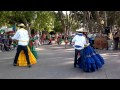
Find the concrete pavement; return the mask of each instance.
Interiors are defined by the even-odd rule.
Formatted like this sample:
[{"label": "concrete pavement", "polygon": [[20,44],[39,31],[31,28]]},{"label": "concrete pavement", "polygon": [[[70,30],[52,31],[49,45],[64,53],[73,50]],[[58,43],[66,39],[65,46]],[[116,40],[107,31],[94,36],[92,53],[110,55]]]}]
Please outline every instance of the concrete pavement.
[{"label": "concrete pavement", "polygon": [[32,66],[32,68],[24,67],[16,67],[12,66],[13,60],[15,53],[15,51],[7,52],[0,52],[0,79],[120,79],[120,51],[115,51],[99,50],[98,52],[102,55],[105,60],[105,65],[99,70],[95,72],[89,73],[84,72],[80,69],[78,68],[74,68],[73,65],[74,53],[74,49],[69,46],[68,45],[68,49],[64,49],[64,46],[52,45],[45,45],[43,46],[39,46],[41,47],[37,48],[39,56],[38,62],[37,64]]}]

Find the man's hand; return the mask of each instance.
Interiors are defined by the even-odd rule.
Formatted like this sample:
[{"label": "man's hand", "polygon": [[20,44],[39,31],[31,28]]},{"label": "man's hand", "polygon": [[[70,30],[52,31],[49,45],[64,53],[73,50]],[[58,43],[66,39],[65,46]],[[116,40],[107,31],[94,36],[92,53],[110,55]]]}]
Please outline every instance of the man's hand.
[{"label": "man's hand", "polygon": [[90,43],[88,43],[83,46],[86,47],[90,45]]}]

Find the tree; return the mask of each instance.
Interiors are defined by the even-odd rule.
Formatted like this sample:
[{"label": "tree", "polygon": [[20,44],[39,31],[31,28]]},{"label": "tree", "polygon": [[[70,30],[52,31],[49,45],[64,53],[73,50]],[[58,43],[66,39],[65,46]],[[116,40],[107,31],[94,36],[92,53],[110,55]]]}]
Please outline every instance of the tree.
[{"label": "tree", "polygon": [[54,28],[55,32],[62,32],[60,33],[64,32],[62,28],[62,26],[60,18],[58,14],[54,12],[55,19],[54,24]]},{"label": "tree", "polygon": [[51,11],[37,11],[36,15],[37,13],[37,18],[36,18],[34,23],[33,26],[34,29],[42,31],[45,30],[49,32],[50,31],[54,28],[54,24],[55,18],[54,13]]}]

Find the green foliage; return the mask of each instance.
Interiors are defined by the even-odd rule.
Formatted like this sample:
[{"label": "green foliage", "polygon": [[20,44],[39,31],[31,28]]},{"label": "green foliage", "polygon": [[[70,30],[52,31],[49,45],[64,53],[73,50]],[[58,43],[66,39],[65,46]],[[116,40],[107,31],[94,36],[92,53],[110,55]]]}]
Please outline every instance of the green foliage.
[{"label": "green foliage", "polygon": [[[104,11],[99,11],[99,14],[98,11],[70,11],[69,17],[68,17],[62,13],[60,14],[64,17],[61,18],[58,13],[56,13],[53,11],[0,11],[0,26],[2,26],[6,24],[8,26],[10,26],[16,23],[17,23],[17,24],[22,22],[26,24],[31,24],[31,28],[37,30],[41,31],[44,30],[48,31],[49,33],[52,29],[53,30],[56,32],[64,32],[63,29],[63,25],[65,26],[69,26],[69,28],[73,31],[75,31],[80,25],[80,23],[85,21],[86,20],[85,24],[86,23],[88,23],[88,24],[97,22],[99,25],[100,21],[100,17],[101,18],[105,20],[105,18]],[[107,24],[113,26],[111,25],[118,24],[116,25],[120,26],[120,19],[119,14],[120,16],[120,11],[107,11]],[[62,20],[66,23],[61,22]],[[95,26],[93,25],[92,25],[93,27]]]},{"label": "green foliage", "polygon": [[8,24],[9,20],[7,17],[9,16],[11,12],[9,11],[0,11],[0,26],[7,24]]},{"label": "green foliage", "polygon": [[51,31],[54,27],[54,19],[55,21],[54,13],[50,11],[39,11],[35,14],[37,14],[37,17],[33,25],[33,29],[34,28],[41,31],[44,30]]},{"label": "green foliage", "polygon": [[63,32],[62,27],[62,25],[58,14],[54,13],[55,18],[54,25],[54,31],[57,32]]}]

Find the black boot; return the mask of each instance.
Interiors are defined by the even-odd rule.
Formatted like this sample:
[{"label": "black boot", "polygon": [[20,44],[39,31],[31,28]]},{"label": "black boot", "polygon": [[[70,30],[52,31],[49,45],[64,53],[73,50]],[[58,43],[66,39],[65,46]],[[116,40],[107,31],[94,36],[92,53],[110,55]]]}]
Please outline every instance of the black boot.
[{"label": "black boot", "polygon": [[28,66],[30,69],[32,67],[29,63]]}]

